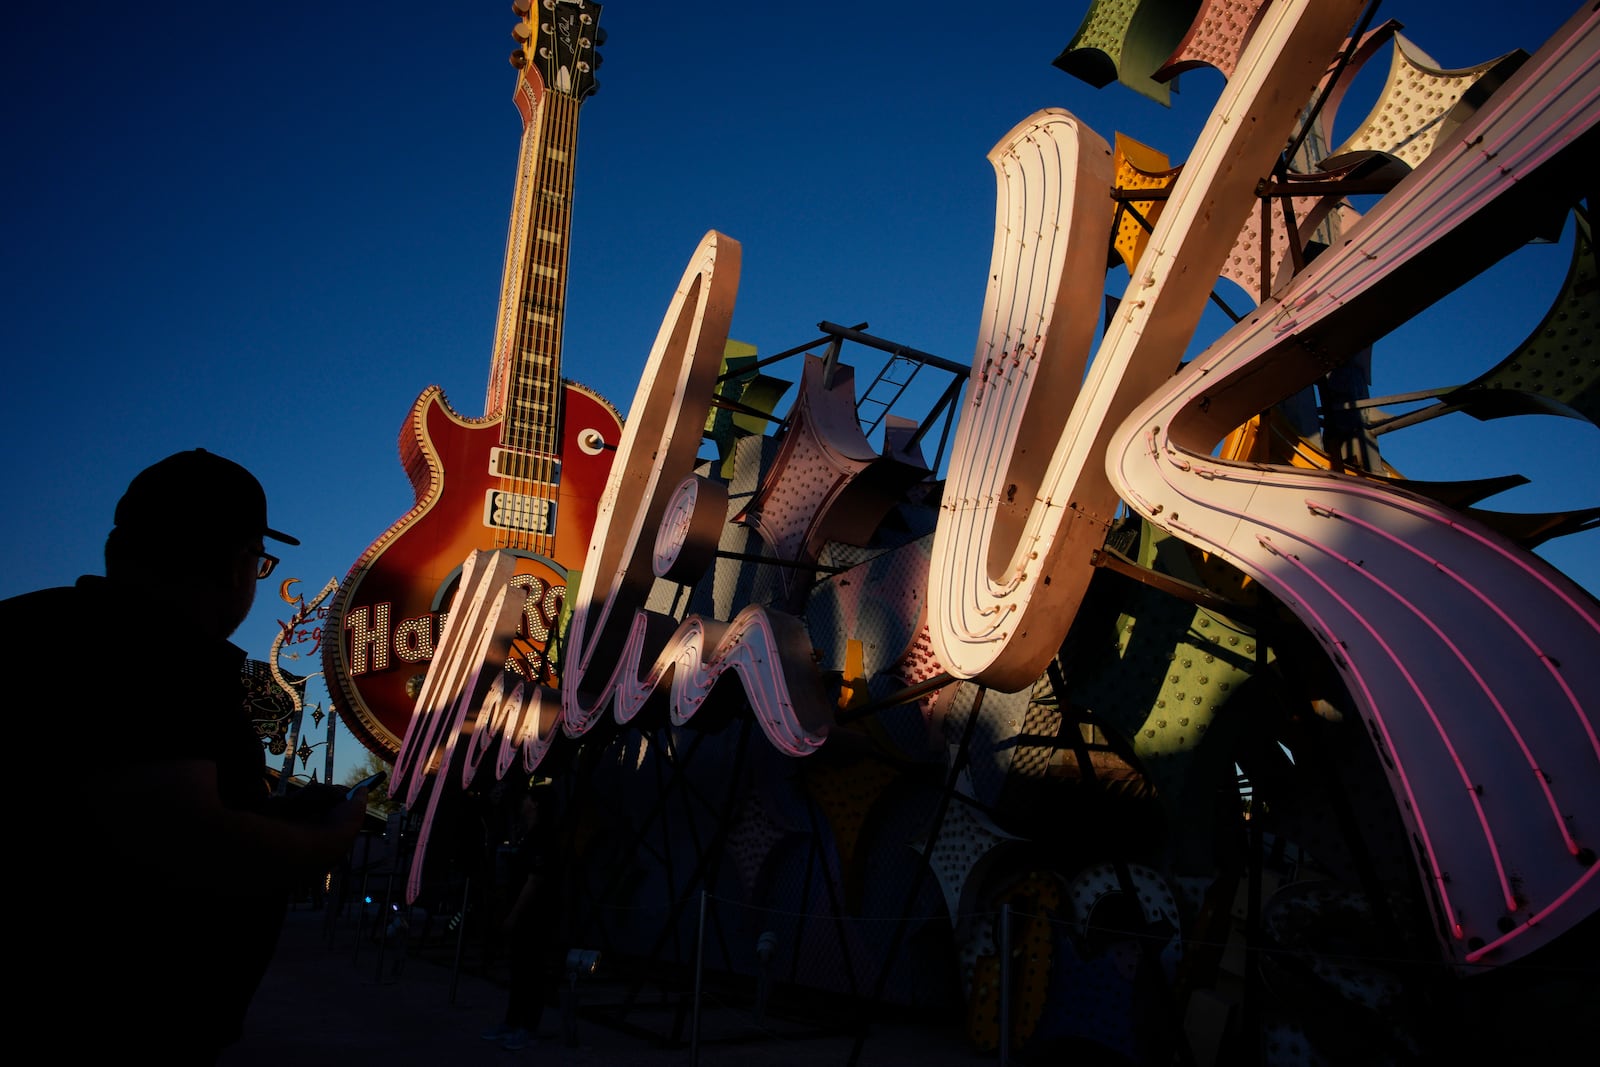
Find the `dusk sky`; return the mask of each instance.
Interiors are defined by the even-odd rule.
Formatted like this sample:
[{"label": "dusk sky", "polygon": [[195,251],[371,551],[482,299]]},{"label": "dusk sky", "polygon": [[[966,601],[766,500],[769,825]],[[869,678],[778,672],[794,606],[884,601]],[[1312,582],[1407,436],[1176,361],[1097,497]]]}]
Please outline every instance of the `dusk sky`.
[{"label": "dusk sky", "polygon": [[[171,452],[201,446],[250,466],[268,489],[272,524],[301,538],[278,571],[308,597],[351,565],[414,501],[395,443],[417,394],[437,383],[460,415],[482,416],[520,129],[514,105],[510,0],[346,2],[79,4],[26,0],[0,13],[7,166],[1,172],[0,341],[11,383],[0,438],[12,472],[0,544],[0,597],[97,573],[114,502],[135,472]],[[614,0],[603,5],[600,90],[581,105],[563,372],[625,411],[687,258],[708,229],[740,241],[744,271],[731,334],[770,355],[816,338],[818,322],[867,323],[870,333],[965,364],[972,358],[992,240],[995,181],[985,153],[1018,122],[1044,106],[1064,107],[1109,140],[1119,131],[1183,161],[1224,83],[1212,69],[1185,74],[1168,108],[1115,83],[1097,90],[1050,65],[1076,32],[1089,0],[1021,0],[998,6],[907,0],[844,4]],[[1527,247],[1375,349],[1375,396],[1463,383],[1497,363],[1537,326],[1568,272],[1571,220],[1558,243]],[[1444,479],[1524,473],[1533,483],[1482,504],[1500,511],[1544,511],[1600,504],[1600,430],[1573,419],[1521,417],[1484,424],[1460,413],[1381,439],[1385,454],[1408,478]],[[1533,52],[1580,7],[1576,0],[1507,3],[1387,0],[1379,11],[1446,69],[1474,66],[1518,47]],[[120,674],[162,661],[161,605],[146,635],[84,633],[89,658]],[[1545,545],[1541,553],[1592,591],[1600,590],[1600,532]],[[262,659],[288,609],[273,578],[235,640]],[[1335,142],[1366,114],[1366,99],[1342,107]],[[1364,77],[1375,88],[1389,65],[1387,48]],[[341,767],[365,754],[345,735]],[[1226,283],[1218,289],[1239,310],[1250,302]],[[1120,294],[1127,272],[1109,272],[1106,292]],[[302,674],[321,669],[317,659],[284,664]],[[1226,324],[1206,319],[1199,344]]]}]

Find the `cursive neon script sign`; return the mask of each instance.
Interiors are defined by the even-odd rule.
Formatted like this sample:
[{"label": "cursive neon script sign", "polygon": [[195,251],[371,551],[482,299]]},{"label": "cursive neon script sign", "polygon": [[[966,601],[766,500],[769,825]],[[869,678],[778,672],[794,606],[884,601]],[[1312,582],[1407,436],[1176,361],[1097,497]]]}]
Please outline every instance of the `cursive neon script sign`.
[{"label": "cursive neon script sign", "polygon": [[[486,754],[497,746],[496,775],[503,776],[519,761],[529,773],[540,766],[563,737],[580,738],[611,710],[617,722],[630,721],[653,691],[670,681],[672,722],[689,722],[721,676],[735,672],[767,738],[785,752],[801,756],[821,747],[829,720],[826,695],[810,657],[810,640],[797,617],[753,605],[726,623],[692,616],[682,621],[647,611],[643,605],[659,564],[682,578],[681,560],[709,560],[703,539],[714,536],[719,524],[684,520],[680,483],[691,477],[726,343],[739,273],[739,243],[712,231],[701,241],[676,291],[640,381],[602,499],[566,640],[560,693],[498,670],[522,607],[503,585],[511,564],[501,553],[475,553],[463,567],[461,584],[396,763],[396,788],[415,809],[432,777],[446,778],[458,768],[463,786],[476,775]],[[414,900],[439,792],[436,787],[427,800],[407,893]],[[700,497],[702,513],[723,498],[709,491]]]}]

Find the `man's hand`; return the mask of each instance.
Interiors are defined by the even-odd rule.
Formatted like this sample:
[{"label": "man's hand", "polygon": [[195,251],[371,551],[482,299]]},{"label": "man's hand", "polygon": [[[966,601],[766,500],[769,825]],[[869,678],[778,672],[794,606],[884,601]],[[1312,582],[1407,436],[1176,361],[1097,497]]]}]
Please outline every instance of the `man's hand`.
[{"label": "man's hand", "polygon": [[295,821],[320,821],[334,808],[345,801],[345,788],[333,785],[314,783],[300,787],[278,799],[269,810],[269,814]]},{"label": "man's hand", "polygon": [[361,828],[366,815],[368,790],[360,789],[349,799],[342,799],[327,812],[324,822],[332,828],[348,832],[351,842]]}]

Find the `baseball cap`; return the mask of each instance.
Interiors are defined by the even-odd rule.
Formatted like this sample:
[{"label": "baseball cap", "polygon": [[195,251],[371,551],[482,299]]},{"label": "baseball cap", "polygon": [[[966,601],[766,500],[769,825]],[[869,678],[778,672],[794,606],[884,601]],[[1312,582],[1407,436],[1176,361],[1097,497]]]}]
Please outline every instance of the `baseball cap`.
[{"label": "baseball cap", "polygon": [[259,536],[298,546],[298,539],[268,527],[265,492],[257,479],[244,466],[200,448],[176,453],[144,469],[134,478],[115,507],[114,522],[117,527],[143,531],[228,536]]}]

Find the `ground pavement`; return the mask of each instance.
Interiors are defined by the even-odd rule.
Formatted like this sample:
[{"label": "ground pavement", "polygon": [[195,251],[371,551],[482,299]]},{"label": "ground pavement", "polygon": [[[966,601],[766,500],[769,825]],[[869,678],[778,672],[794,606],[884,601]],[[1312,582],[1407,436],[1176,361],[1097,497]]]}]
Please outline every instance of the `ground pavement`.
[{"label": "ground pavement", "polygon": [[629,997],[625,986],[607,979],[605,968],[581,984],[570,1034],[557,1007],[548,1008],[541,1037],[521,1051],[507,1051],[479,1036],[499,1021],[507,998],[504,983],[488,969],[459,965],[445,938],[435,938],[426,952],[357,932],[359,919],[331,918],[320,909],[303,904],[291,909],[276,959],[253,1003],[244,1040],[224,1057],[219,1067],[468,1067],[536,1062],[551,1067],[832,1067],[975,1067],[1000,1063],[998,1055],[976,1052],[961,1039],[959,1028],[901,1021],[874,1022],[857,1034],[821,1035],[815,1027],[768,1019],[759,1023],[750,1009],[713,1004],[705,996],[697,1021],[692,1010],[692,980],[682,993]]}]

